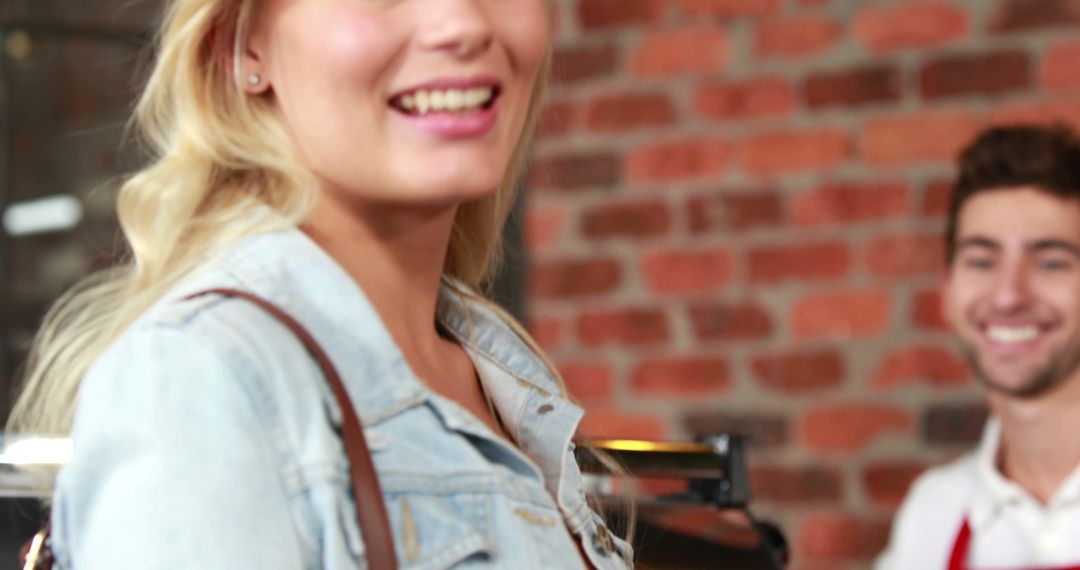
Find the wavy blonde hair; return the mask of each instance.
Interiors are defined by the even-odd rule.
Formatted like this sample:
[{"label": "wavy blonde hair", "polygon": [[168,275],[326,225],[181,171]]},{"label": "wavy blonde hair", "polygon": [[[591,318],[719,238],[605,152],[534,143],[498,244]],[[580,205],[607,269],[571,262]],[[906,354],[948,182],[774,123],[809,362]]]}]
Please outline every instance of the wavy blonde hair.
[{"label": "wavy blonde hair", "polygon": [[[159,29],[157,59],[136,107],[133,124],[151,151],[152,162],[121,185],[117,207],[119,222],[131,252],[127,260],[117,267],[92,275],[63,296],[48,313],[32,347],[25,386],[10,416],[8,431],[58,435],[70,432],[80,380],[93,361],[144,311],[205,259],[205,252],[216,250],[244,236],[300,223],[312,209],[317,186],[311,173],[299,163],[290,138],[267,98],[247,96],[240,81],[239,57],[255,12],[255,0],[171,0]],[[463,204],[457,211],[443,272],[472,290],[482,291],[501,256],[501,231],[515,200],[517,177],[523,168],[550,60],[550,45],[534,87],[528,117],[500,189],[487,197]],[[255,205],[266,204],[282,215],[278,221],[247,222]],[[531,345],[536,345],[517,323],[512,323]]]}]

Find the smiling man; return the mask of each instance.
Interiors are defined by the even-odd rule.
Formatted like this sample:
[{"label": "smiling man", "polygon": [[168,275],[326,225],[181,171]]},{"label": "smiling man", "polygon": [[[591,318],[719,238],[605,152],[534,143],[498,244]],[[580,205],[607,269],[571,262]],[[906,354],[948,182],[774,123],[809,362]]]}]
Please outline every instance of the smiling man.
[{"label": "smiling man", "polygon": [[1080,569],[1080,140],[1066,127],[1011,126],[989,129],[962,153],[948,220],[946,246],[948,266],[942,283],[944,312],[987,395],[991,415],[977,450],[947,465],[929,470],[914,483],[895,521],[889,546],[877,563],[877,570],[922,569]]}]

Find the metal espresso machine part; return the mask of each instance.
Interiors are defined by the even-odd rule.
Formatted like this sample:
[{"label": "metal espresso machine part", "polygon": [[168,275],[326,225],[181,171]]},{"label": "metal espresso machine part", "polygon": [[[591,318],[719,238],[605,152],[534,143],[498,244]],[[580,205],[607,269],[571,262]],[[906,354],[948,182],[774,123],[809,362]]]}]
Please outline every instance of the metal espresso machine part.
[{"label": "metal espresso machine part", "polygon": [[741,436],[720,434],[706,437],[695,443],[679,443],[641,440],[607,439],[580,440],[576,448],[576,456],[583,471],[592,481],[612,527],[624,526],[630,510],[622,493],[614,492],[619,480],[588,448],[594,448],[606,454],[643,486],[648,479],[676,479],[682,489],[654,496],[638,495],[632,500],[636,504],[634,542],[638,570],[661,570],[724,569],[729,570],[781,570],[787,566],[788,550],[785,538],[777,526],[756,519],[749,510],[751,495],[746,459],[747,441]]}]

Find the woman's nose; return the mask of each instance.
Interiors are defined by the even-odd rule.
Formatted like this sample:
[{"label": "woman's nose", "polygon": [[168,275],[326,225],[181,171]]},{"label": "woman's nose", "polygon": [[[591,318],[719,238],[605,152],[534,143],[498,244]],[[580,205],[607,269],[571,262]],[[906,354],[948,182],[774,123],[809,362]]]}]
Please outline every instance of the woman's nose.
[{"label": "woman's nose", "polygon": [[418,27],[423,46],[429,49],[445,51],[458,58],[467,58],[483,52],[490,46],[493,34],[489,15],[484,4],[486,0],[428,0],[419,3],[423,21],[422,26]]}]

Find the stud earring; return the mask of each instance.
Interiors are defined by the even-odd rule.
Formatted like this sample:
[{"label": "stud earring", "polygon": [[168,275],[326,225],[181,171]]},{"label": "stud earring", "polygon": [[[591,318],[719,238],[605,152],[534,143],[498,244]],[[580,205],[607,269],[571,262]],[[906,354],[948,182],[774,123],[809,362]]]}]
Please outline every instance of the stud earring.
[{"label": "stud earring", "polygon": [[247,81],[249,86],[253,87],[258,86],[261,82],[261,78],[257,73],[253,73],[248,76]]}]

